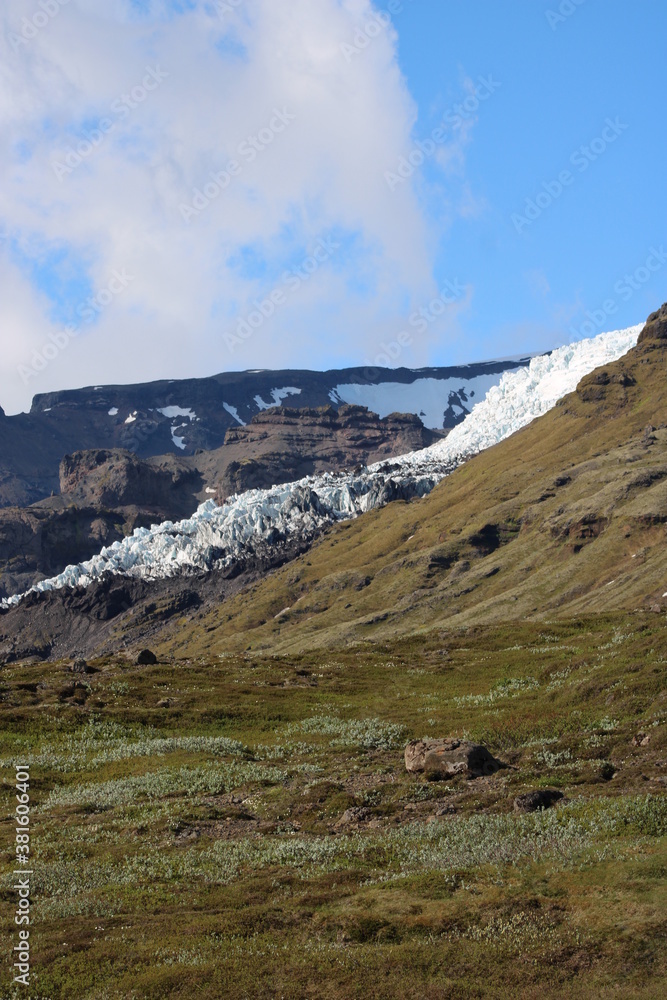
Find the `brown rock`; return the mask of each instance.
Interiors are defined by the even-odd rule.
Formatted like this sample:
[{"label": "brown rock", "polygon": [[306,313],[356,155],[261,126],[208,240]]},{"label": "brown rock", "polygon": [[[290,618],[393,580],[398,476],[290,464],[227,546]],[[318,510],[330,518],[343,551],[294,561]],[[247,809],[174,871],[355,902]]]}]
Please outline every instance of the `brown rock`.
[{"label": "brown rock", "polygon": [[647,341],[667,341],[667,303],[665,303],[655,312],[649,315],[646,324],[639,337],[638,343],[641,344]]},{"label": "brown rock", "polygon": [[103,508],[115,508],[129,505],[154,509],[158,513],[166,511],[187,516],[196,508],[195,492],[202,486],[197,472],[187,466],[186,461],[169,455],[150,461],[140,459],[130,451],[121,449],[98,449],[76,452],[63,458],[60,465],[60,494],[80,506]]},{"label": "brown rock", "polygon": [[246,426],[229,428],[226,435],[224,446],[201,459],[198,465],[207,481],[217,481],[216,502],[222,503],[229,495],[253,488],[265,488],[277,483],[300,479],[307,475],[357,467],[423,448],[442,438],[443,433],[427,429],[416,415],[395,413],[382,418],[365,407],[345,404],[338,407],[296,408],[277,406],[257,414]]},{"label": "brown rock", "polygon": [[650,736],[642,732],[640,732],[633,737],[632,742],[633,745],[638,747],[641,746],[647,746],[650,742]]},{"label": "brown rock", "polygon": [[335,829],[342,829],[360,824],[367,820],[370,816],[370,810],[366,807],[350,807],[344,812],[335,825]]},{"label": "brown rock", "polygon": [[429,780],[441,780],[456,776],[474,778],[493,774],[503,766],[499,761],[495,759],[485,747],[472,742],[454,738],[413,740],[405,747],[405,766],[410,773],[424,773]]}]

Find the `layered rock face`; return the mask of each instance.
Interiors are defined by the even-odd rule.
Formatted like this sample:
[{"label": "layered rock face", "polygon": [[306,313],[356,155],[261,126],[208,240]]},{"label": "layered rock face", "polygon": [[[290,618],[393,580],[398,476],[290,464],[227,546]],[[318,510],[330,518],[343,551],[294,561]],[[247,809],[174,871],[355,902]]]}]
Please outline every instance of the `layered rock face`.
[{"label": "layered rock face", "polygon": [[64,457],[60,467],[61,493],[24,508],[8,507],[0,510],[0,596],[7,596],[61,571],[66,565],[90,558],[94,553],[131,533],[136,527],[146,527],[166,519],[177,520],[190,516],[197,507],[201,484],[198,472],[174,456],[167,456],[162,460],[142,461],[130,452],[113,449],[82,452]]},{"label": "layered rock face", "polygon": [[298,409],[277,407],[257,415],[247,426],[230,429],[226,434],[224,447],[206,457],[198,455],[194,461],[207,479],[216,479],[216,501],[220,503],[230,495],[255,488],[266,488],[277,483],[299,480],[305,476],[330,471],[339,471],[369,464],[426,447],[445,435],[425,428],[420,419],[412,414],[392,414],[382,419],[362,406],[342,405],[337,410],[333,406]]}]

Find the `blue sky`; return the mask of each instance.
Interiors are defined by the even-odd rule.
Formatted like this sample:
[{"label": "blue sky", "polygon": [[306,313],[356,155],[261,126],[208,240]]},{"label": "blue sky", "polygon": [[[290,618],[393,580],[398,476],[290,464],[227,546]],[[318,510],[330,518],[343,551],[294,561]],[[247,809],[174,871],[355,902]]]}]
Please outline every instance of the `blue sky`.
[{"label": "blue sky", "polygon": [[652,1],[629,6],[625,0],[383,0],[291,0],[187,0],[71,0],[54,15],[31,25],[23,0],[7,0],[0,15],[0,53],[7,68],[6,101],[0,108],[3,183],[0,187],[0,330],[0,402],[9,413],[28,408],[33,393],[81,385],[193,376],[254,367],[326,368],[360,364],[441,365],[544,350],[590,334],[638,323],[667,298],[663,40],[667,37],[667,5]]},{"label": "blue sky", "polygon": [[[441,277],[454,273],[475,285],[475,297],[464,323],[466,339],[482,355],[549,346],[554,331],[580,330],[591,310],[599,320],[603,304],[612,299],[619,308],[600,329],[623,327],[638,322],[667,298],[667,267],[635,280],[640,289],[614,290],[616,283],[643,265],[651,250],[664,244],[667,215],[667,143],[664,136],[664,41],[667,36],[667,4],[643,2],[630,6],[622,0],[591,0],[559,6],[575,11],[563,17],[556,2],[502,2],[482,0],[472,3],[413,0],[396,19],[399,35],[399,61],[420,111],[415,134],[427,135],[443,107],[457,99],[463,74],[473,79],[490,74],[502,85],[480,110],[466,157],[465,176],[476,198],[486,203],[476,218],[459,218],[441,240],[434,271]],[[517,232],[511,216],[523,213],[525,202],[568,167],[575,180],[529,225]],[[569,162],[573,152],[600,136],[607,117],[628,126],[586,170]],[[433,362],[446,364],[447,352],[434,352]]]}]

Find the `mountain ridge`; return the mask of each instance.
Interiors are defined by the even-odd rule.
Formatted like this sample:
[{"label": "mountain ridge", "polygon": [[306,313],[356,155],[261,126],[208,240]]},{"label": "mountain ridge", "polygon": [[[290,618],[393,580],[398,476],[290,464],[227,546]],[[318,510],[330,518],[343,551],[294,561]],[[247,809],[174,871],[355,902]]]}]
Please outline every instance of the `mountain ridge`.
[{"label": "mountain ridge", "polygon": [[30,413],[1,417],[3,433],[0,442],[0,506],[25,506],[59,491],[58,468],[62,457],[75,451],[105,448],[126,448],[144,459],[169,453],[189,457],[201,449],[210,451],[222,446],[228,429],[247,425],[254,416],[278,404],[290,409],[363,404],[383,417],[393,412],[423,414],[423,423],[433,429],[450,429],[466,417],[475,401],[508,370],[514,370],[529,363],[528,357],[449,367],[414,369],[350,368],[316,372],[294,370],[233,372],[200,379],[170,380],[114,386],[94,386],[35,395]]}]

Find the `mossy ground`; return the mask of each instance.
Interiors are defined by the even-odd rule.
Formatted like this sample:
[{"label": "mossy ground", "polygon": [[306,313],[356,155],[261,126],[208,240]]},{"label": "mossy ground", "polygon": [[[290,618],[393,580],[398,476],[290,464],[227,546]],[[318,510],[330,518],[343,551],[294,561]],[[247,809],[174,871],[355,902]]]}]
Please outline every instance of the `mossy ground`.
[{"label": "mossy ground", "polygon": [[[4,793],[0,835],[5,846],[2,997],[96,998],[367,998],[572,997],[657,998],[667,986],[665,927],[667,709],[663,687],[667,624],[664,614],[624,614],[443,629],[408,638],[284,656],[233,653],[139,667],[120,657],[94,661],[95,673],[75,676],[66,664],[13,664],[0,674]],[[33,814],[33,986],[11,987],[9,952],[14,938],[10,861],[13,841],[13,763],[29,757]],[[456,734],[482,741],[508,766],[490,778],[429,783],[404,771],[403,747],[408,738]],[[519,816],[512,799],[523,790],[546,786],[563,790],[565,801],[545,812]],[[336,825],[350,805],[366,808],[356,825]]]}]

